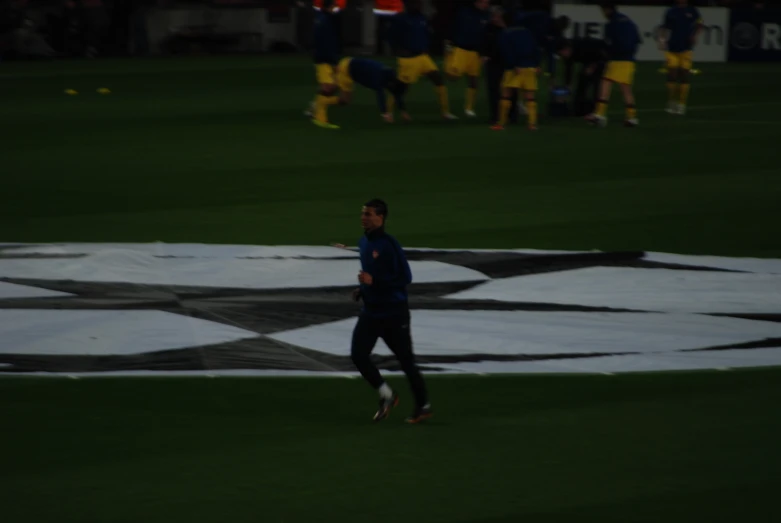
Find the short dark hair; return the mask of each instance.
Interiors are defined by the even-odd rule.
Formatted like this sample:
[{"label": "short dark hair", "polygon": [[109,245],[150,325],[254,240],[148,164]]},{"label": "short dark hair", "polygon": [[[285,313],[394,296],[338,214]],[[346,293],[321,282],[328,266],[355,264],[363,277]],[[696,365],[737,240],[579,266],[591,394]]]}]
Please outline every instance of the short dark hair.
[{"label": "short dark hair", "polygon": [[383,217],[384,220],[387,219],[388,213],[388,207],[385,201],[381,199],[375,198],[370,200],[364,204],[365,207],[369,207],[374,209],[375,213]]},{"label": "short dark hair", "polygon": [[617,8],[617,2],[614,0],[604,0],[600,2],[600,7],[604,9],[615,11]]}]

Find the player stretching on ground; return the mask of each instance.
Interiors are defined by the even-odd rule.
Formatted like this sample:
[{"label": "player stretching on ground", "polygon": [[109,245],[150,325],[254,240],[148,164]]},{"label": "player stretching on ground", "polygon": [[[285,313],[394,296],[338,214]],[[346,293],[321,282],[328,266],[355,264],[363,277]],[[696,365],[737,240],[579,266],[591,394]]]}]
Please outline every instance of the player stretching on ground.
[{"label": "player stretching on ground", "polygon": [[447,119],[456,119],[457,117],[450,113],[447,88],[444,84],[443,77],[437,66],[428,54],[430,26],[428,21],[422,13],[421,0],[408,0],[405,11],[393,16],[389,30],[389,40],[397,55],[398,67],[398,78],[407,85],[416,83],[421,76],[426,76],[434,84],[438,97],[442,116]]},{"label": "player stretching on ground", "polygon": [[633,127],[639,124],[636,114],[636,107],[632,86],[635,70],[635,55],[641,40],[636,24],[624,14],[618,12],[614,1],[609,0],[600,4],[604,15],[608,20],[605,29],[605,39],[608,49],[608,60],[605,72],[602,79],[595,112],[586,117],[587,121],[604,127],[607,123],[607,108],[613,82],[618,84],[622,92],[626,107],[625,125]]},{"label": "player stretching on ground", "polygon": [[398,405],[398,396],[385,381],[370,358],[378,338],[382,338],[398,360],[411,388],[416,404],[412,415],[405,420],[409,423],[417,423],[431,416],[431,411],[424,379],[415,362],[410,329],[410,314],[406,286],[412,282],[412,274],[402,248],[396,239],[384,231],[388,212],[387,205],[382,200],[374,199],[363,205],[361,220],[365,233],[359,242],[361,270],[358,276],[360,287],[354,291],[353,298],[357,301],[363,299],[363,305],[352,335],[351,358],[363,377],[380,395],[379,409],[374,416],[375,421],[385,420],[392,408]]},{"label": "player stretching on ground", "polygon": [[502,92],[499,110],[499,120],[496,125],[492,126],[492,130],[503,130],[508,119],[512,104],[511,100],[513,90],[520,90],[524,95],[529,130],[537,130],[537,104],[535,98],[535,93],[538,88],[538,76],[540,69],[540,49],[532,33],[524,27],[512,26],[514,22],[512,13],[507,13],[504,18],[508,28],[503,31],[500,37],[500,47],[505,70],[502,82]]},{"label": "player stretching on ground", "polygon": [[[338,67],[337,78],[340,91],[340,105],[346,105],[351,102],[354,84],[356,83],[375,91],[382,118],[387,122],[393,122],[393,112],[391,106],[394,100],[402,112],[402,118],[407,121],[411,119],[406,110],[404,96],[407,86],[396,77],[396,73],[390,68],[375,60],[364,58],[343,58]],[[386,103],[386,89],[392,94]]]},{"label": "player stretching on ground", "polygon": [[676,0],[676,5],[666,11],[659,37],[660,48],[666,50],[667,87],[669,95],[667,113],[685,115],[687,101],[690,88],[690,72],[692,68],[692,57],[697,38],[704,26],[699,10],[693,6],[689,6],[687,0]]},{"label": "player stretching on ground", "polygon": [[337,86],[336,69],[339,59],[339,49],[337,37],[331,17],[334,10],[334,0],[323,0],[321,10],[315,13],[315,27],[314,58],[318,87],[318,92],[312,107],[313,117],[312,122],[321,127],[331,129],[339,129],[339,127],[328,122],[327,111],[329,106],[337,104],[339,99],[336,95]]},{"label": "player stretching on ground", "polygon": [[[466,117],[476,117],[474,110],[481,67],[481,60],[478,49],[481,43],[483,34],[489,19],[489,0],[475,0],[473,6],[464,6],[458,12],[453,32],[452,42],[453,48],[447,55],[445,67],[446,73],[453,81],[466,74],[468,78],[468,86],[466,94],[465,109]],[[446,42],[446,47],[450,47],[450,42]]]}]

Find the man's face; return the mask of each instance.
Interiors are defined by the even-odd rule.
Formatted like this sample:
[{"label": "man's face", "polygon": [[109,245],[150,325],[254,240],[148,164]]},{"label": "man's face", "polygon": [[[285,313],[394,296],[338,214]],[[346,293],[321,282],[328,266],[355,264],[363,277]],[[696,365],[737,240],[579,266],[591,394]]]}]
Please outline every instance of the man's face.
[{"label": "man's face", "polygon": [[490,0],[476,0],[475,3],[475,7],[480,10],[485,10],[489,7],[490,3]]},{"label": "man's face", "polygon": [[383,225],[383,217],[377,214],[375,208],[365,206],[362,208],[361,219],[362,226],[364,230],[369,231],[379,228]]}]

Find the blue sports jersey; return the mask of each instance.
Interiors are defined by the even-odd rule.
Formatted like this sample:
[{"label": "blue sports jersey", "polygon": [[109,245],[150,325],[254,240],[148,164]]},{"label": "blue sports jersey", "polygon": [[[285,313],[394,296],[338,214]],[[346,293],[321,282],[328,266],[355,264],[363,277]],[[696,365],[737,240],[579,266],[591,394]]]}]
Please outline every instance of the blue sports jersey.
[{"label": "blue sports jersey", "polygon": [[315,27],[314,42],[314,62],[317,64],[329,64],[336,65],[339,60],[340,49],[337,36],[332,19],[332,15],[322,11],[316,11],[314,22]]},{"label": "blue sports jersey", "polygon": [[462,49],[470,51],[477,51],[482,41],[482,35],[488,23],[490,15],[487,10],[481,10],[472,6],[464,7],[458,10],[456,21],[453,28],[452,41],[455,46]]},{"label": "blue sports jersey", "polygon": [[349,75],[353,81],[376,92],[378,105],[382,114],[386,113],[387,109],[385,89],[387,89],[394,95],[400,110],[405,111],[405,106],[403,96],[402,84],[397,81],[396,72],[392,69],[377,61],[366,58],[351,58],[349,66]]},{"label": "blue sports jersey", "polygon": [[428,53],[429,47],[430,26],[428,20],[423,14],[402,12],[392,17],[391,23],[388,36],[391,44],[399,57],[414,57]]},{"label": "blue sports jersey", "polygon": [[514,24],[528,29],[534,37],[537,43],[545,54],[549,73],[553,74],[555,70],[554,43],[555,35],[553,19],[549,13],[544,11],[529,11],[517,10],[514,16]]},{"label": "blue sports jersey", "polygon": [[514,27],[504,30],[501,34],[499,43],[502,56],[502,60],[505,70],[511,70],[517,68],[534,68],[539,67],[540,61],[540,49],[533,35],[528,29],[521,27]]},{"label": "blue sports jersey", "polygon": [[676,6],[668,9],[665,14],[663,27],[669,31],[667,47],[668,51],[677,53],[692,50],[692,39],[698,26],[702,23],[702,18],[698,9],[693,6]]},{"label": "blue sports jersey", "polygon": [[361,284],[360,288],[363,301],[363,312],[373,316],[384,316],[401,313],[408,310],[408,295],[406,287],[412,282],[412,273],[403,250],[398,241],[392,236],[380,229],[368,233],[362,236],[359,242],[361,269],[372,276],[373,280],[371,285]]},{"label": "blue sports jersey", "polygon": [[629,18],[625,15],[616,11],[611,15],[605,28],[605,38],[608,48],[608,56],[611,61],[635,61],[635,56],[641,42],[641,38],[636,24]]}]

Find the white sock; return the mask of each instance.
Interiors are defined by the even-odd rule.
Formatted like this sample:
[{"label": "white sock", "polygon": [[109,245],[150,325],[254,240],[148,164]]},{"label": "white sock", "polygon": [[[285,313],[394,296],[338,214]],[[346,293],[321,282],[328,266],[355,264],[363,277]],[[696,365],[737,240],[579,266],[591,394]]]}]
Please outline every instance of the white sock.
[{"label": "white sock", "polygon": [[379,393],[381,398],[389,399],[393,397],[393,392],[389,385],[387,383],[383,383],[380,387],[379,389]]}]

